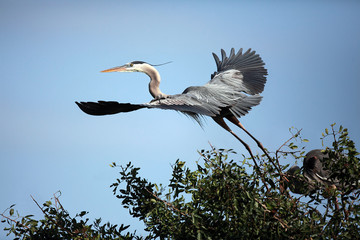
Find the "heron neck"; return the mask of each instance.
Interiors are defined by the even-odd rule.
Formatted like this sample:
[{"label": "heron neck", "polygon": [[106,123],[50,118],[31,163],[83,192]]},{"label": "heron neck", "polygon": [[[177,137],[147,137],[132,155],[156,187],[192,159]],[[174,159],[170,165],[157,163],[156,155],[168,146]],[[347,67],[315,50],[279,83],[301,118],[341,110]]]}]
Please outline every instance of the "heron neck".
[{"label": "heron neck", "polygon": [[153,67],[151,65],[147,65],[145,70],[144,73],[145,73],[150,77],[149,90],[150,94],[155,98],[161,97],[165,97],[166,95],[163,93],[161,91],[159,87],[161,79],[160,76],[159,72]]}]

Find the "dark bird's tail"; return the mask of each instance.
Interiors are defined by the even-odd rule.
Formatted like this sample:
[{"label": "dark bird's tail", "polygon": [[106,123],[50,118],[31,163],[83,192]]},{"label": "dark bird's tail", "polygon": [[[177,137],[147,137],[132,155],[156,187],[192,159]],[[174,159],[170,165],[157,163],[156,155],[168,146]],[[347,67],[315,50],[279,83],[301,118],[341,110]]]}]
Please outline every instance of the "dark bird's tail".
[{"label": "dark bird's tail", "polygon": [[94,115],[98,116],[103,115],[117,114],[117,113],[134,111],[142,108],[146,108],[146,106],[140,104],[120,103],[119,103],[115,101],[99,101],[97,102],[75,102],[82,111],[90,115]]}]

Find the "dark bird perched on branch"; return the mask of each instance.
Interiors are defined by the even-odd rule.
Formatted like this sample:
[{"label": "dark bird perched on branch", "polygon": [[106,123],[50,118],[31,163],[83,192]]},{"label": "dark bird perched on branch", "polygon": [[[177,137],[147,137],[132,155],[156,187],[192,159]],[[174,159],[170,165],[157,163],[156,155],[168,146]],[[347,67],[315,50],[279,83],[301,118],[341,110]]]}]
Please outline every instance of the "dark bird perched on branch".
[{"label": "dark bird perched on branch", "polygon": [[[300,194],[307,194],[317,189],[322,188],[330,187],[332,186],[341,189],[347,188],[350,184],[343,183],[336,177],[333,175],[339,175],[344,171],[340,170],[334,170],[334,166],[337,162],[341,156],[336,156],[330,158],[328,153],[325,153],[323,150],[317,149],[308,152],[305,157],[303,161],[303,174],[301,174],[301,168],[295,165],[290,168],[287,172],[289,180],[289,187],[292,192]],[[330,159],[327,170],[325,167],[324,162]],[[351,185],[355,186],[356,184],[352,181]]]},{"label": "dark bird perched on branch", "polygon": [[238,139],[246,148],[253,157],[249,146],[233,132],[225,122],[224,117],[228,120],[245,131],[250,137],[254,139],[260,148],[267,154],[261,143],[245,129],[238,119],[246,114],[255,106],[259,104],[262,98],[259,94],[263,91],[266,80],[267,70],[263,67],[265,65],[260,56],[250,49],[243,53],[241,48],[237,53],[232,48],[229,57],[227,57],[225,51],[221,49],[221,61],[217,55],[213,53],[214,58],[217,66],[217,71],[211,75],[211,80],[203,86],[191,86],[184,90],[181,94],[169,95],[163,93],[159,88],[160,82],[160,73],[151,64],[141,61],[134,61],[121,66],[108,69],[101,72],[142,72],[146,74],[150,77],[149,90],[153,98],[150,102],[141,104],[120,103],[113,101],[83,102],[76,102],[80,109],[86,113],[92,115],[101,115],[114,114],[124,112],[128,112],[144,108],[154,109],[152,108],[176,110],[194,119],[201,125],[201,116],[210,116],[222,127]]}]

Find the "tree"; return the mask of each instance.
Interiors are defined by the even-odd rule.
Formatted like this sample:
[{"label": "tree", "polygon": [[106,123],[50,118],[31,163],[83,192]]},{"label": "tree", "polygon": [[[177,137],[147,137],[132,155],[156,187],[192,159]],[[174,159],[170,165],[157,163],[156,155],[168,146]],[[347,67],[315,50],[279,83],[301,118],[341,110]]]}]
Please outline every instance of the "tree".
[{"label": "tree", "polygon": [[81,212],[72,219],[55,197],[55,205],[48,202],[43,205],[44,219],[39,221],[27,215],[19,220],[13,219],[14,210],[12,205],[7,216],[3,213],[3,221],[11,226],[6,229],[20,239],[39,239],[43,236],[54,239],[167,239],[358,239],[360,230],[359,181],[360,171],[360,161],[353,141],[349,139],[347,130],[340,126],[337,132],[332,124],[330,133],[326,128],[323,138],[333,137],[332,147],[325,148],[330,156],[340,156],[336,164],[332,163],[331,167],[336,170],[336,178],[343,182],[346,187],[339,189],[335,187],[319,187],[307,197],[291,194],[287,187],[289,183],[288,179],[286,157],[291,156],[301,160],[305,152],[303,147],[299,149],[294,143],[308,141],[300,137],[300,132],[296,133],[276,151],[270,159],[263,155],[257,155],[254,160],[245,158],[242,163],[231,158],[239,157],[233,150],[214,149],[200,151],[201,158],[195,170],[188,169],[185,162],[177,160],[172,167],[172,175],[169,186],[155,184],[141,177],[138,169],[131,162],[124,166],[118,166],[113,162],[112,167],[120,169],[120,176],[111,186],[113,193],[129,211],[130,215],[143,221],[146,226],[147,236],[141,237],[133,233],[123,233],[129,226],[105,224],[101,226],[99,218],[92,224],[88,224],[88,219],[82,220],[87,212]]}]

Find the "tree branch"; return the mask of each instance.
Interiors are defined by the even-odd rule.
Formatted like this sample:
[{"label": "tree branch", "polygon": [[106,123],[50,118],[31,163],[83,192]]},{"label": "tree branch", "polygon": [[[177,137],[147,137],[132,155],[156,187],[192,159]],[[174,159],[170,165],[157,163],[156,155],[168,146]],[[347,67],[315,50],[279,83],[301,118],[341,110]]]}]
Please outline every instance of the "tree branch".
[{"label": "tree branch", "polygon": [[190,217],[189,216],[189,215],[185,213],[184,213],[178,209],[172,204],[160,198],[155,194],[146,188],[145,189],[145,190],[157,199],[161,201],[166,205],[179,213],[184,216]]}]

